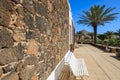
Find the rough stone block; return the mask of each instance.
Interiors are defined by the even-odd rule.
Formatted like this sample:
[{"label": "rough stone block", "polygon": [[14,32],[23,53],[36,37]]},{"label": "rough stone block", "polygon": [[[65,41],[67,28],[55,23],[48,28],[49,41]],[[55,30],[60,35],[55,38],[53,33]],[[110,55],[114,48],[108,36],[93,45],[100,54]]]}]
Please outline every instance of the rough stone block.
[{"label": "rough stone block", "polygon": [[35,37],[35,33],[31,31],[27,31],[29,32],[26,32],[26,39],[31,39]]},{"label": "rough stone block", "polygon": [[23,50],[21,46],[19,45],[13,48],[5,49],[0,52],[0,65],[4,65],[12,62],[15,62],[22,59],[24,54],[23,54],[22,50]]},{"label": "rough stone block", "polygon": [[44,19],[41,17],[36,16],[36,25],[40,32],[45,33],[46,32],[46,28]]},{"label": "rough stone block", "polygon": [[[10,21],[10,13],[6,11],[5,10],[4,8],[0,6],[0,25],[4,26],[8,26]],[[1,6],[1,2],[0,4]]]},{"label": "rough stone block", "polygon": [[37,56],[38,55],[38,51],[39,45],[38,47],[38,42],[33,39],[31,39],[28,43],[28,49],[27,47],[28,54],[34,55]]},{"label": "rough stone block", "polygon": [[19,42],[25,40],[26,38],[23,32],[15,32],[13,36],[14,41]]},{"label": "rough stone block", "polygon": [[25,58],[24,63],[26,65],[35,65],[39,62],[38,61],[37,57],[33,56],[29,56]]},{"label": "rough stone block", "polygon": [[13,48],[16,52],[18,57],[18,60],[22,60],[24,56],[24,51],[23,53],[24,48],[21,44],[20,42],[18,45]]},{"label": "rough stone block", "polygon": [[23,0],[22,3],[22,4],[24,7],[24,8],[28,10],[28,11],[33,13],[34,12],[33,1],[34,0]]},{"label": "rough stone block", "polygon": [[8,30],[4,28],[1,30],[0,31],[0,49],[3,48],[8,48],[13,46],[13,40],[12,36]]},{"label": "rough stone block", "polygon": [[31,15],[27,14],[23,19],[26,24],[29,28],[29,29],[33,30],[34,28],[33,21],[33,17]]},{"label": "rough stone block", "polygon": [[5,10],[8,11],[12,11],[12,5],[10,0],[0,0],[0,3]]},{"label": "rough stone block", "polygon": [[24,6],[19,6],[16,10],[18,14],[19,14],[23,16],[25,16],[26,12],[24,8],[22,7]]},{"label": "rough stone block", "polygon": [[45,7],[41,4],[35,1],[33,5],[34,5],[34,8],[37,13],[47,18],[48,18],[48,12],[46,11],[48,11],[46,7]]},{"label": "rough stone block", "polygon": [[19,74],[20,80],[30,80],[34,74],[35,70],[35,67],[33,66],[26,66],[25,68],[21,70]]}]

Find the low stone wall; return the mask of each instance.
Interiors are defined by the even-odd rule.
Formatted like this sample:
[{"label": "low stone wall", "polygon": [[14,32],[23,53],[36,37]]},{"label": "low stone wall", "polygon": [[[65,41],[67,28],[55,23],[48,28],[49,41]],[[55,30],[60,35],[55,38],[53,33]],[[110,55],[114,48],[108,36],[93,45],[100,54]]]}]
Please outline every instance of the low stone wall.
[{"label": "low stone wall", "polygon": [[119,57],[120,57],[120,47],[117,47],[116,50],[116,56]]},{"label": "low stone wall", "polygon": [[119,47],[113,47],[100,44],[90,44],[104,51],[111,52],[111,53],[115,53],[119,52]]},{"label": "low stone wall", "polygon": [[69,28],[69,8],[67,0],[0,0],[0,80],[39,80],[46,80],[46,79],[57,64],[68,50],[69,46],[69,34],[68,36]]},{"label": "low stone wall", "polygon": [[105,51],[106,47],[105,45],[99,44],[90,44],[100,49]]}]

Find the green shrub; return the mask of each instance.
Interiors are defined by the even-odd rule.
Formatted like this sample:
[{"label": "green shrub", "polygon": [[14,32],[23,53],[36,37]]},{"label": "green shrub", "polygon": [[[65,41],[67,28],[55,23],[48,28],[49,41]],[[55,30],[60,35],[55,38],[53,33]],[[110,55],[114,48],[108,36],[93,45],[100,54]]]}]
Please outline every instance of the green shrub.
[{"label": "green shrub", "polygon": [[120,40],[118,40],[118,45],[120,48]]},{"label": "green shrub", "polygon": [[104,44],[104,41],[100,39],[96,42],[99,44]]},{"label": "green shrub", "polygon": [[108,41],[108,45],[113,46],[118,46],[119,40],[115,39],[111,39]]},{"label": "green shrub", "polygon": [[104,40],[108,38],[106,34],[100,34],[99,36],[98,34],[98,38],[102,40]]}]

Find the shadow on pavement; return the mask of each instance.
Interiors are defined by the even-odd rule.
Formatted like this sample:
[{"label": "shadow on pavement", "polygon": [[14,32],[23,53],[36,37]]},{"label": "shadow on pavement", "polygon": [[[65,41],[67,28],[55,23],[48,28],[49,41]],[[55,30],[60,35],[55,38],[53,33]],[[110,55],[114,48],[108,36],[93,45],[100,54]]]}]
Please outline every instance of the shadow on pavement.
[{"label": "shadow on pavement", "polygon": [[120,61],[120,57],[114,56],[109,56],[112,57]]}]

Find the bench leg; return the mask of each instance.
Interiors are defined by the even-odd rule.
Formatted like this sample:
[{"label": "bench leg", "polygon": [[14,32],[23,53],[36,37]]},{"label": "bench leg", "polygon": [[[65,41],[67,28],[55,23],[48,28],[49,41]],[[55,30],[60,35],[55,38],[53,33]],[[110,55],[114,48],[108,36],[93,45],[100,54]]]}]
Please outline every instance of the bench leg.
[{"label": "bench leg", "polygon": [[79,77],[76,77],[76,80],[89,80],[89,77],[83,76]]},{"label": "bench leg", "polygon": [[85,80],[83,76],[79,77],[76,77],[76,80]]}]

